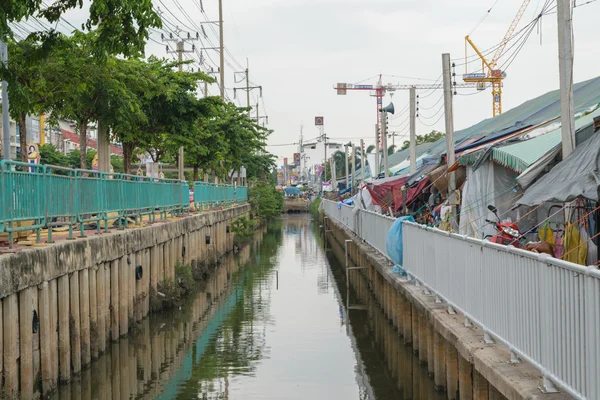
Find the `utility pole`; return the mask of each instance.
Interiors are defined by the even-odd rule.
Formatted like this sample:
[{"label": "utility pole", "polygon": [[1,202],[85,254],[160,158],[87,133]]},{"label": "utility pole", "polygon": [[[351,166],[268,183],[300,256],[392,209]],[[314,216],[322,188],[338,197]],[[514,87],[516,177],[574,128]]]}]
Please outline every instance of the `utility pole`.
[{"label": "utility pole", "polygon": [[[445,124],[446,134],[447,156],[447,168],[449,169],[455,162],[453,111],[452,96],[453,98],[452,87],[451,64],[449,52],[442,54],[443,77],[444,99]],[[455,194],[456,186],[455,175],[454,171],[449,173],[448,188],[448,200],[452,210],[451,219],[456,222],[456,203]]]},{"label": "utility pole", "polygon": [[351,162],[352,167],[351,180],[351,187],[354,192],[355,186],[355,182],[356,162],[356,147],[353,143],[352,145],[352,153],[351,158],[352,156]]},{"label": "utility pole", "polygon": [[410,173],[413,174],[416,172],[416,87],[411,87],[409,91],[410,103],[410,166]]},{"label": "utility pole", "polygon": [[387,112],[382,111],[380,116],[382,129],[381,135],[383,140],[383,158],[384,174],[384,178],[389,177],[388,160],[387,136]]},{"label": "utility pole", "polygon": [[225,78],[224,53],[223,18],[223,7],[222,0],[219,0],[219,37],[220,59],[220,93],[223,100],[225,99]]},{"label": "utility pole", "polygon": [[361,180],[364,184],[365,178],[365,170],[366,166],[365,159],[365,151],[364,140],[362,139],[360,140],[361,152]]},{"label": "utility pole", "polygon": [[[175,51],[171,51],[168,45],[166,47],[167,53],[177,53],[178,60],[179,64],[178,68],[179,72],[182,72],[183,53],[191,53],[195,52],[195,47],[196,46],[192,45],[192,51],[186,51],[184,47],[186,41],[195,41],[199,39],[199,35],[197,32],[195,37],[192,37],[188,31],[187,38],[174,37],[171,33],[169,38],[165,38],[164,35],[161,35],[162,40],[166,42],[176,42],[177,47]],[[178,153],[178,180],[185,180],[184,167],[184,147],[180,145]]]},{"label": "utility pole", "polygon": [[[207,97],[208,97],[208,82],[206,81],[204,81],[204,96]],[[211,69],[204,72],[208,75],[214,75],[218,73],[219,72],[213,70],[211,66]]]},{"label": "utility pole", "polygon": [[[248,59],[247,61],[247,67],[245,71],[241,72],[235,72],[234,75],[234,82],[235,80],[235,76],[238,74],[244,74],[245,76],[245,83],[246,83],[245,87],[236,87],[232,90],[234,90],[234,99],[236,99],[237,94],[237,90],[246,90],[247,107],[251,107],[250,102],[250,92],[255,89],[259,89],[260,91],[260,96],[262,99],[262,86],[257,86],[251,87],[250,85],[249,74],[249,70]],[[258,122],[258,116],[257,118],[257,124]],[[249,113],[250,115],[250,111],[249,109]]]},{"label": "utility pole", "polygon": [[374,167],[375,172],[375,176],[371,177],[376,180],[379,175],[381,165],[380,160],[380,133],[378,124],[375,124],[375,169]]},{"label": "utility pole", "polygon": [[348,152],[348,145],[346,144],[344,145],[345,153],[344,151],[345,161],[345,188],[348,189],[349,185],[349,171]]},{"label": "utility pole", "polygon": [[[8,84],[6,81],[2,81],[2,112],[3,134],[3,159],[7,161],[11,161],[10,125],[9,110],[8,88]],[[0,47],[1,57],[0,62],[6,65],[8,64],[8,51],[7,46],[4,42],[0,40]]]},{"label": "utility pole", "polygon": [[557,0],[558,35],[559,57],[560,91],[561,117],[562,145],[562,155],[563,159],[567,158],[573,151],[576,146],[575,134],[574,113],[573,76],[573,59],[574,61],[573,48],[572,12],[570,0]]}]

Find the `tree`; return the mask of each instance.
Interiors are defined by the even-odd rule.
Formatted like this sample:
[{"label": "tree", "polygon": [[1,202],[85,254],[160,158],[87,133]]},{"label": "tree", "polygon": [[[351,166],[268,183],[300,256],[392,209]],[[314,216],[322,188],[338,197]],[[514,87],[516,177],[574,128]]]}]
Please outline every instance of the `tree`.
[{"label": "tree", "polygon": [[49,144],[39,145],[40,161],[41,164],[68,167],[69,165],[67,157],[58,151],[53,145]]},{"label": "tree", "polygon": [[[420,144],[436,142],[437,141],[444,137],[445,137],[445,133],[440,132],[435,130],[434,130],[429,133],[424,135],[420,135],[416,136],[416,145],[420,145]],[[410,141],[404,141],[403,146],[399,149],[402,150],[406,149],[410,147]]]},{"label": "tree", "polygon": [[262,221],[265,222],[273,219],[280,215],[283,211],[283,196],[281,192],[277,191],[273,183],[259,180],[252,183],[249,193],[249,202],[252,208],[253,213]]},{"label": "tree", "polygon": [[10,115],[16,122],[19,128],[20,138],[20,156],[22,162],[27,162],[27,139],[28,131],[26,121],[28,115],[34,113],[38,114],[45,110],[43,97],[49,89],[45,87],[45,81],[41,74],[42,63],[38,61],[40,54],[40,45],[34,40],[24,40],[18,43],[12,40],[7,43],[10,59],[8,66],[0,65],[0,76],[7,81],[10,101],[9,106]]},{"label": "tree", "polygon": [[393,145],[388,147],[388,155],[392,155],[395,151],[395,148],[398,146]]},{"label": "tree", "polygon": [[374,145],[369,145],[367,148],[366,153],[368,154],[372,153],[375,149],[376,146]]},{"label": "tree", "polygon": [[150,156],[156,164],[165,157],[176,158],[180,146],[188,147],[193,145],[198,138],[198,120],[210,112],[210,101],[196,98],[196,90],[198,81],[213,81],[208,76],[200,72],[195,73],[174,71],[173,66],[177,65],[156,60],[149,62],[150,75],[156,84],[151,92],[143,98],[142,110],[147,118],[147,122],[141,126],[139,140],[140,145]]},{"label": "tree", "polygon": [[[113,54],[122,54],[127,57],[142,54],[150,32],[150,28],[162,28],[161,18],[153,9],[152,2],[147,0],[91,0],[89,6],[89,16],[80,29],[89,31],[96,29],[98,33],[93,42],[93,53],[100,58]],[[0,38],[5,39],[13,36],[13,29],[10,24],[34,17],[45,19],[52,24],[58,22],[63,14],[73,9],[82,8],[85,3],[81,0],[57,0],[46,3],[42,0],[2,0],[0,4]],[[47,48],[60,39],[60,34],[53,30],[34,32],[32,36],[37,37]]]}]

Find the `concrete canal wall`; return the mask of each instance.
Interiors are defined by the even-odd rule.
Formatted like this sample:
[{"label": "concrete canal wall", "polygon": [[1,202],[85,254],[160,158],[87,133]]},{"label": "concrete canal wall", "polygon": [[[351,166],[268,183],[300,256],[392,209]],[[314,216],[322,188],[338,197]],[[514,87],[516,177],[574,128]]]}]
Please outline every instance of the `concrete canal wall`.
[{"label": "concrete canal wall", "polygon": [[[484,333],[474,326],[465,326],[465,320],[458,315],[449,314],[448,307],[436,302],[435,296],[424,293],[423,288],[407,282],[398,274],[392,273],[392,264],[384,256],[345,227],[332,219],[326,218],[324,222],[326,241],[339,261],[345,266],[345,245],[348,249],[348,281],[360,300],[370,294],[386,319],[384,323],[390,325],[395,332],[396,339],[384,334],[387,328],[378,324],[377,328],[390,371],[405,387],[400,388],[407,398],[428,398],[424,392],[419,394],[419,386],[406,386],[406,374],[414,370],[408,358],[401,356],[397,341],[414,352],[433,378],[436,388],[447,393],[447,399],[572,399],[566,393],[543,394],[538,387],[542,378],[537,370],[526,363],[511,363],[510,349],[497,344],[484,343]],[[368,305],[364,312],[372,312]]]},{"label": "concrete canal wall", "polygon": [[243,205],[233,208],[203,213],[135,229],[114,232],[31,249],[0,257],[0,348],[2,391],[8,398],[20,397],[27,399],[51,393],[59,383],[68,382],[77,376],[105,351],[109,343],[127,335],[131,326],[143,320],[149,313],[150,295],[163,280],[174,279],[176,263],[190,264],[197,261],[213,261],[233,248],[233,234],[228,231],[233,220],[249,213],[249,205]]}]

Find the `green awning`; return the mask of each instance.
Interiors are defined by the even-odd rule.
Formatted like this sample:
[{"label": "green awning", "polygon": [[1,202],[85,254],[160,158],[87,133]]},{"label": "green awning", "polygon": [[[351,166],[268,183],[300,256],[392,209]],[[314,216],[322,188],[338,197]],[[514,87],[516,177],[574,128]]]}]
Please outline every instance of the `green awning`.
[{"label": "green awning", "polygon": [[[521,142],[492,149],[492,160],[506,167],[519,173],[524,171],[547,153],[561,144],[562,138],[561,128],[560,127],[550,132]],[[582,116],[575,121],[575,129],[577,131],[593,123],[594,118],[600,115],[600,109],[596,110],[586,115]]]}]

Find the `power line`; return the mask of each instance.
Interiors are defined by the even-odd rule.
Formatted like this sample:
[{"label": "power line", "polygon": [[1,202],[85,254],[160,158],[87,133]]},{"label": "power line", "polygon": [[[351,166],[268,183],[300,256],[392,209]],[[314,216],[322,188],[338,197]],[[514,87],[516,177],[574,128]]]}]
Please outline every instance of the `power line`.
[{"label": "power line", "polygon": [[443,110],[444,106],[444,104],[443,103],[433,115],[429,117],[425,116],[421,113],[419,111],[419,118],[429,119],[433,119]]}]

